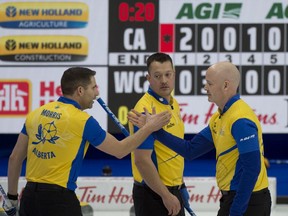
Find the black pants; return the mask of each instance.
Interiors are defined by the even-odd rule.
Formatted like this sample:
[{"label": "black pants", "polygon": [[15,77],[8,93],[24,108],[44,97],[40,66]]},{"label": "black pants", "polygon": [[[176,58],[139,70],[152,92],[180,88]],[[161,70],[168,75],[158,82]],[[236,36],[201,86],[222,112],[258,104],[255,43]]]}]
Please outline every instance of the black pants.
[{"label": "black pants", "polygon": [[78,216],[82,216],[81,208],[80,203],[74,191],[69,190],[65,188],[55,185],[46,184],[40,183],[30,183],[28,182],[22,194],[20,202],[20,206],[19,215],[22,216]]},{"label": "black pants", "polygon": [[[271,210],[271,198],[270,191],[267,189],[260,190],[262,191],[252,193],[250,198],[246,212],[245,211],[244,216],[270,216]],[[229,216],[230,208],[234,198],[236,192],[230,192],[227,194],[223,194],[222,198],[220,200],[220,208],[218,212],[218,216]]]},{"label": "black pants", "polygon": [[[135,214],[137,216],[166,216],[168,215],[168,211],[164,205],[161,197],[146,185],[138,185],[134,184],[133,189],[133,198],[134,202]],[[178,215],[176,216],[185,216],[185,214],[183,202],[179,189],[174,189],[168,188],[170,192],[176,196],[179,200],[181,205],[181,209]]]}]

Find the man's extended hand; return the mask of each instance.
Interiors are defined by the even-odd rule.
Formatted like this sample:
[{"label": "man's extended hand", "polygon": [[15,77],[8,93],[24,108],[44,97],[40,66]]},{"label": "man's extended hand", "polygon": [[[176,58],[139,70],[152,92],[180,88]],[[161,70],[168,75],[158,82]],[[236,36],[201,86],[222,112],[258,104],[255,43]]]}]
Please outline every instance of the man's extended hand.
[{"label": "man's extended hand", "polygon": [[155,109],[153,110],[151,115],[146,108],[144,108],[146,119],[145,128],[146,126],[151,129],[152,132],[156,131],[160,129],[164,126],[168,124],[170,121],[172,115],[171,114],[169,111],[164,111],[157,114],[156,113]]},{"label": "man's extended hand", "polygon": [[[139,128],[143,127],[145,124],[147,120],[147,117],[146,112],[148,113],[147,109],[145,107],[144,109],[144,113],[141,113],[137,111],[134,109],[133,109],[128,113],[128,117],[127,117],[128,119],[131,123]],[[155,108],[152,108],[152,114],[156,114],[156,112]]]}]

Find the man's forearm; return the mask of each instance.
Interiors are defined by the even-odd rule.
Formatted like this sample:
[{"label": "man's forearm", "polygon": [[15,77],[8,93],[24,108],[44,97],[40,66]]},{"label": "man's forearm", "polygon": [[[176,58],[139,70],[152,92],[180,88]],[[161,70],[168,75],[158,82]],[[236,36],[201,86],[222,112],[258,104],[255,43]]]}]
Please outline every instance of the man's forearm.
[{"label": "man's forearm", "polygon": [[9,158],[8,173],[8,193],[12,195],[16,195],[18,192],[18,183],[22,168],[22,164],[15,165],[16,162],[10,159]]}]

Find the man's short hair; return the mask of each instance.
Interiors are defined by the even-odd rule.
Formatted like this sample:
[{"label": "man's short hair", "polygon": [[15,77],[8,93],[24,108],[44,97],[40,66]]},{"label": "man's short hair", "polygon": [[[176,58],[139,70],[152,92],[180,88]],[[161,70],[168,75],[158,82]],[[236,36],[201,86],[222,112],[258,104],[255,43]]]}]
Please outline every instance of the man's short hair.
[{"label": "man's short hair", "polygon": [[155,53],[149,56],[147,60],[147,64],[148,72],[149,74],[149,68],[152,62],[154,62],[154,61],[162,63],[167,61],[171,62],[172,67],[173,69],[173,63],[172,59],[169,55],[165,53],[164,53],[159,52]]},{"label": "man's short hair", "polygon": [[88,68],[80,67],[72,67],[68,69],[64,71],[64,72],[61,79],[61,84],[62,94],[65,95],[72,95],[79,86],[83,86],[85,89],[91,82],[91,77],[94,76],[95,76],[96,72]]}]

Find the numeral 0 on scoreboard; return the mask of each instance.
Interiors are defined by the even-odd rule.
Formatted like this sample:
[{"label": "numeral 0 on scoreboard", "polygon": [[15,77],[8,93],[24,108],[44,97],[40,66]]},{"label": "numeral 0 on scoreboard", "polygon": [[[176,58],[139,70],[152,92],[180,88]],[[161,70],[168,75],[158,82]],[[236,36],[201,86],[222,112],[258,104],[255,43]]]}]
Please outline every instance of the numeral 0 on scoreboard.
[{"label": "numeral 0 on scoreboard", "polygon": [[154,4],[150,2],[146,3],[140,2],[134,2],[134,3],[130,5],[126,2],[123,2],[119,4],[118,11],[118,19],[122,22],[146,22],[144,21],[150,22],[154,21],[155,17],[155,6]]},{"label": "numeral 0 on scoreboard", "polygon": [[182,51],[185,52],[191,51],[202,52],[273,52],[284,52],[284,46],[285,24],[210,24],[176,24],[176,52]]}]

